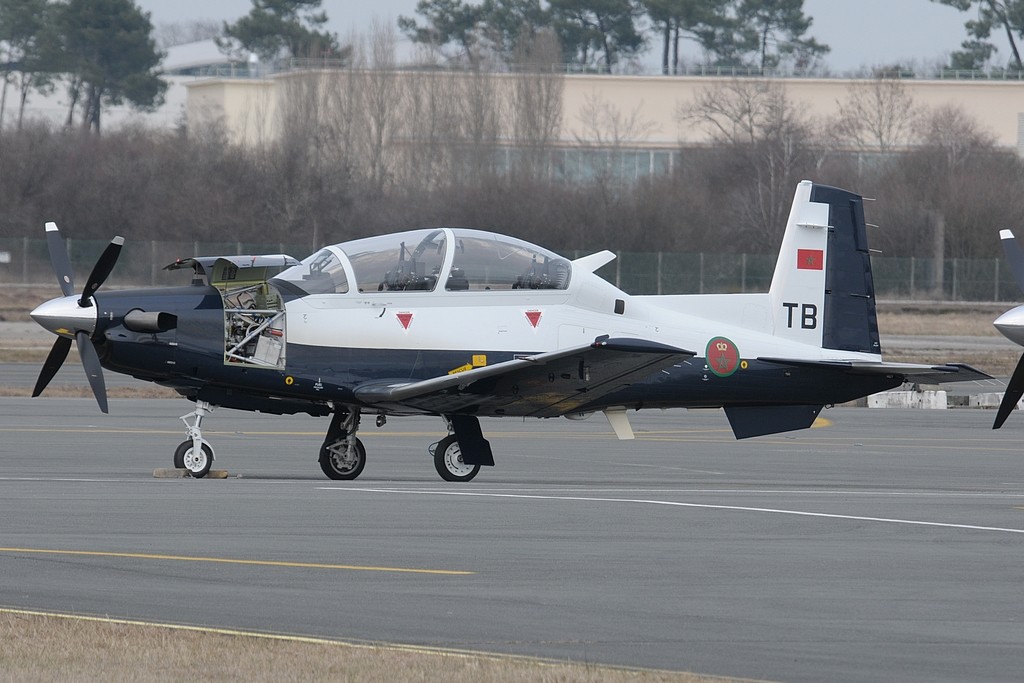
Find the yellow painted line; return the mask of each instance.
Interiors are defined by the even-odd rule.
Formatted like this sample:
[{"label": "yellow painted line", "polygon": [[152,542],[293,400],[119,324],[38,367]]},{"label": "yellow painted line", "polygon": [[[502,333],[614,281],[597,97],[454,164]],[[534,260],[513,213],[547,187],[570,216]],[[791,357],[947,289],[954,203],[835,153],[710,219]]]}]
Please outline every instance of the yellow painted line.
[{"label": "yellow painted line", "polygon": [[25,554],[37,554],[118,558],[168,561],[199,562],[292,568],[390,572],[441,575],[473,575],[477,572],[458,570],[447,570],[353,565],[257,560],[249,560],[195,556],[186,556],[134,553],[71,550],[0,547],[0,553]]}]

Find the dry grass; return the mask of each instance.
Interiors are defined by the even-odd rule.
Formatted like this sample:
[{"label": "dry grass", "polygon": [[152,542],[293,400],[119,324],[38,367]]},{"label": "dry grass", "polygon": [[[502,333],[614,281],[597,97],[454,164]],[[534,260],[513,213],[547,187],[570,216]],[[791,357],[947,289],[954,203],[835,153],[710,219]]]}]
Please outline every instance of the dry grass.
[{"label": "dry grass", "polygon": [[[179,398],[180,394],[171,389],[155,385],[143,387],[108,387],[106,393],[109,398],[146,399],[151,398]],[[44,395],[50,397],[75,398],[90,398],[94,395],[87,384],[80,385],[47,385]],[[32,387],[12,387],[0,385],[0,397],[31,397]]]},{"label": "dry grass", "polygon": [[920,303],[918,304],[882,304],[878,306],[878,324],[881,335],[916,336],[1001,336],[991,323],[1007,309],[1006,305],[992,304],[966,304],[960,305],[937,303]]},{"label": "dry grass", "polygon": [[34,308],[45,301],[60,295],[60,290],[55,281],[51,284],[41,285],[18,285],[7,283],[0,284],[0,321],[17,322],[30,322],[29,312]]},{"label": "dry grass", "polygon": [[546,682],[565,681],[623,683],[709,683],[735,680],[672,672],[627,670],[581,664],[547,662],[523,658],[439,652],[395,647],[221,633],[128,623],[111,623],[63,617],[6,612],[0,615],[0,681],[87,681],[110,680],[142,682],[250,681],[301,682],[316,680],[360,681],[449,681],[456,683],[539,681]]}]

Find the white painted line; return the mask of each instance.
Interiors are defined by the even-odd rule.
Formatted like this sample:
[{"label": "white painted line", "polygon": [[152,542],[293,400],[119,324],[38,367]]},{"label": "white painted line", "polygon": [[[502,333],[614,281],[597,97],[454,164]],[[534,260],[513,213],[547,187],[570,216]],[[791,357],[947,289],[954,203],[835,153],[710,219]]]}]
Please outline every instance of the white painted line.
[{"label": "white painted line", "polygon": [[643,499],[611,498],[486,493],[480,492],[460,492],[422,491],[395,489],[320,487],[324,490],[396,494],[432,495],[566,501],[586,502],[640,504],[687,508],[761,513],[853,521],[884,523],[941,528],[1020,534],[1024,535],[1024,529],[948,523],[917,520],[812,512],[769,508],[692,503]]},{"label": "white painted line", "polygon": [[[553,491],[597,493],[618,493],[699,494],[783,495],[843,497],[968,498],[1024,498],[1024,491],[1015,492],[993,491],[955,492],[947,491],[883,491],[861,490],[799,489],[771,489],[679,488],[612,487],[608,488],[582,487],[569,487],[553,485],[546,487],[503,487],[499,489],[491,489],[487,487],[474,487],[473,493],[479,494],[540,493],[551,496]],[[447,494],[451,492],[437,489],[361,489],[320,486],[324,490],[355,490]]]}]

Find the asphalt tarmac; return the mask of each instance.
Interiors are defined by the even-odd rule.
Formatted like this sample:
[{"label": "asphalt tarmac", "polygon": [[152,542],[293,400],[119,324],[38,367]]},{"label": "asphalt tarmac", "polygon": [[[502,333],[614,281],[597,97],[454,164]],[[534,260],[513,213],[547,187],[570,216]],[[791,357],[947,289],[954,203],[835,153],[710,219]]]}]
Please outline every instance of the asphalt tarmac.
[{"label": "asphalt tarmac", "polygon": [[785,681],[1019,681],[1024,652],[1024,415],[1012,415],[1003,430],[991,431],[992,410],[923,411],[840,408],[825,411],[822,427],[737,443],[721,411],[650,412],[632,416],[637,441],[617,442],[600,415],[585,421],[484,420],[498,463],[468,484],[445,484],[435,473],[425,447],[443,435],[440,419],[396,418],[379,430],[366,418],[361,434],[370,458],[362,476],[351,483],[326,480],[315,461],[327,419],[276,417],[220,409],[203,423],[227,480],[156,479],[153,470],[171,466],[172,451],[185,432],[177,417],[191,409],[187,400],[111,400],[111,415],[100,415],[92,399],[0,398],[0,606],[326,637],[350,641],[396,643]]}]

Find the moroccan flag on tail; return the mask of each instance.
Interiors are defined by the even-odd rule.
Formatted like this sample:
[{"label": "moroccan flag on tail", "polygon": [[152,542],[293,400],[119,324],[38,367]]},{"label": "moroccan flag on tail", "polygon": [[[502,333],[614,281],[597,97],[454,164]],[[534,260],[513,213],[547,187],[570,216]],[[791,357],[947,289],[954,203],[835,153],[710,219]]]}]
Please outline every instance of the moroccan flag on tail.
[{"label": "moroccan flag on tail", "polygon": [[823,250],[817,249],[797,249],[797,268],[811,270],[823,270]]}]

